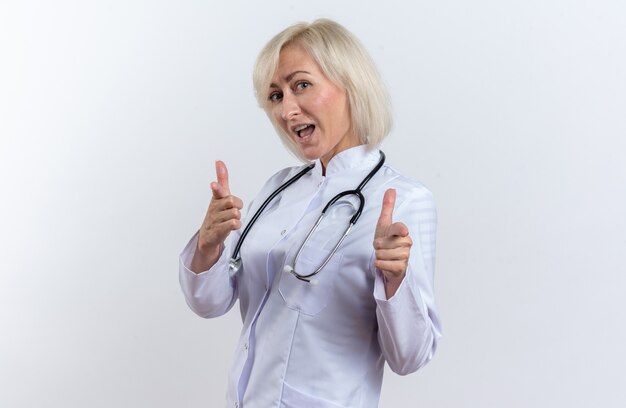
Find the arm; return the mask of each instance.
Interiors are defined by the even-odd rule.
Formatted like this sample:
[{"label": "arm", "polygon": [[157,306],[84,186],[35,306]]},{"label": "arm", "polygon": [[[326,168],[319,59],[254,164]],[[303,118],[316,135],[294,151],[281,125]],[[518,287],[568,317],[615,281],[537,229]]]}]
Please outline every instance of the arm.
[{"label": "arm", "polygon": [[216,164],[217,182],[211,182],[212,198],[204,220],[199,230],[190,241],[181,254],[179,264],[179,277],[181,286],[187,302],[191,309],[202,317],[214,317],[226,313],[232,306],[237,297],[235,280],[228,275],[228,258],[229,250],[225,251],[224,242],[230,235],[230,243],[233,237],[239,235],[230,233],[239,229],[241,225],[240,218],[240,210],[243,204],[239,198],[231,194],[229,188],[227,168],[223,162],[217,160]]},{"label": "arm", "polygon": [[[217,317],[227,312],[233,305],[238,297],[237,279],[229,275],[229,261],[235,246],[241,235],[241,225],[239,211],[243,205],[240,199],[231,195],[228,186],[228,178],[226,167],[220,162],[216,162],[216,168],[218,179],[218,183],[211,183],[213,197],[202,226],[198,232],[194,235],[180,255],[179,266],[179,279],[187,304],[197,315],[207,318]],[[302,169],[294,167],[281,170],[273,175],[265,184],[259,193],[259,197],[267,197],[293,173]],[[253,200],[247,208],[249,215],[254,214],[256,208]],[[222,234],[215,238],[215,233]],[[241,268],[246,268],[242,263]]]},{"label": "arm", "polygon": [[195,272],[192,268],[192,261],[196,251],[199,233],[196,233],[183,250],[179,258],[179,281],[188,306],[198,315],[205,318],[217,317],[226,313],[234,305],[237,295],[236,279],[229,276],[228,267],[228,259],[230,255],[231,242],[239,236],[239,234],[232,234],[232,238],[220,254],[214,265],[204,271]]},{"label": "arm", "polygon": [[403,222],[392,223],[391,217],[395,200],[395,193],[391,199],[389,191],[385,194],[374,245],[376,249],[373,255],[375,269],[375,282],[374,295],[377,305],[378,336],[382,352],[391,369],[398,374],[404,375],[415,371],[427,363],[434,354],[440,334],[440,326],[434,303],[434,266],[436,223],[436,213],[431,193],[422,188],[413,191],[396,210],[396,217]]}]

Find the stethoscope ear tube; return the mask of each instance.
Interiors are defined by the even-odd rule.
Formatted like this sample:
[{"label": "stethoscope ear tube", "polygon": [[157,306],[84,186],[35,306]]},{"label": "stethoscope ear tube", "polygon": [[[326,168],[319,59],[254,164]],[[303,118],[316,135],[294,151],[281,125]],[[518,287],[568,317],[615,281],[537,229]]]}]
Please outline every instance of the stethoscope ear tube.
[{"label": "stethoscope ear tube", "polygon": [[[337,243],[323,262],[316,270],[309,274],[305,275],[298,273],[293,267],[286,265],[284,269],[286,271],[288,267],[290,273],[296,277],[297,279],[311,283],[312,282],[311,278],[319,273],[327,264],[336,252],[339,247],[345,239],[350,232],[354,224],[350,223],[341,238]],[[306,243],[319,224],[319,223],[323,217],[323,214],[318,220],[318,221],[310,232],[305,241],[301,246],[293,262],[295,266],[300,255]]]},{"label": "stethoscope ear tube", "polygon": [[350,224],[354,225],[361,215],[365,204],[365,199],[363,195],[360,190],[349,190],[340,193],[331,199],[327,204],[322,211],[322,214],[325,214],[329,207],[333,205],[337,201],[341,198],[350,195],[356,195],[359,200],[359,206],[357,210],[350,220]]}]

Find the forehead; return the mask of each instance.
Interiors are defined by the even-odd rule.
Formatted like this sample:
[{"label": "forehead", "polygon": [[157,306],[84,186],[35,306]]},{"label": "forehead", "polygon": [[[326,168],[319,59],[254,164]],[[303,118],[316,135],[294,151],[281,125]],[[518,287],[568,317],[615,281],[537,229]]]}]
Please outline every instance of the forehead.
[{"label": "forehead", "polygon": [[278,64],[273,77],[273,82],[284,80],[290,73],[298,71],[305,71],[314,74],[322,73],[319,66],[310,54],[302,47],[298,45],[289,45],[280,51]]}]

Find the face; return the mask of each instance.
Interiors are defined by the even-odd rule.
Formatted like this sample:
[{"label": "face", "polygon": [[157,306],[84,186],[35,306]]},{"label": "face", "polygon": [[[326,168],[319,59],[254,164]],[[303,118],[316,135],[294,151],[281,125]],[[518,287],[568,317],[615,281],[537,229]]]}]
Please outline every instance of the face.
[{"label": "face", "polygon": [[318,65],[305,50],[298,46],[288,46],[281,51],[278,66],[268,91],[269,109],[273,120],[296,144],[303,155],[309,160],[321,159],[324,169],[332,157],[339,152],[361,144],[358,137],[352,131],[349,105],[345,90],[331,82],[322,72]]}]

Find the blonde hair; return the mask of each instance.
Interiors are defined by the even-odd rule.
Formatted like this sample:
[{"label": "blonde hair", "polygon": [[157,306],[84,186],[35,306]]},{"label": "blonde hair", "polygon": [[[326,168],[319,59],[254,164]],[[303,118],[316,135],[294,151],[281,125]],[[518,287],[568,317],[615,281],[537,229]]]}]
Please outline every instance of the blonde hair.
[{"label": "blonde hair", "polygon": [[260,107],[264,109],[285,145],[293,153],[302,160],[307,161],[300,153],[295,142],[288,137],[272,119],[268,97],[270,85],[278,65],[280,53],[285,47],[294,45],[302,47],[314,59],[328,79],[346,91],[350,109],[352,128],[362,144],[366,144],[371,148],[379,145],[388,134],[392,125],[391,105],[388,93],[372,59],[356,37],[340,24],[328,19],[318,19],[311,23],[298,23],[287,28],[272,38],[262,50],[257,58],[253,73],[253,83],[257,100]]}]

